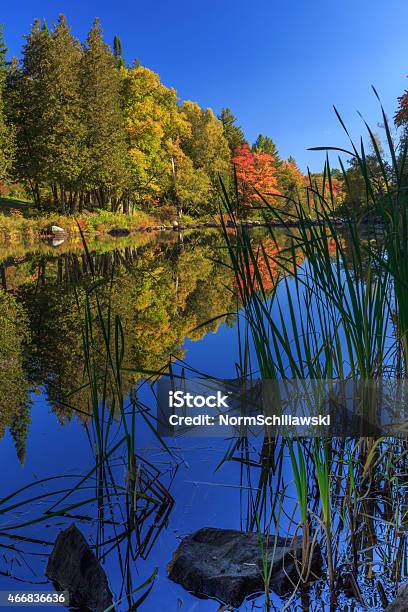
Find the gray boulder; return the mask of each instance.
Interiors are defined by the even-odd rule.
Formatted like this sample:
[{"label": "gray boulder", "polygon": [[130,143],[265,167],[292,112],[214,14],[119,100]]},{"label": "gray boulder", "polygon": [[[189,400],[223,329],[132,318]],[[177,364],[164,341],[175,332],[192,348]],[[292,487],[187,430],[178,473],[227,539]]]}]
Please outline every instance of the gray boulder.
[{"label": "gray boulder", "polygon": [[[169,578],[197,596],[203,598],[213,598],[238,608],[247,596],[263,591],[264,587],[262,576],[262,558],[259,535],[255,533],[247,533],[231,530],[212,528],[203,528],[182,540],[168,565]],[[275,536],[269,536],[269,563],[273,564],[270,583],[270,589],[281,595],[290,591],[299,579],[295,561],[301,559],[301,540],[297,539],[292,544],[285,538],[277,537],[274,554]],[[322,565],[320,549],[315,548],[312,560],[312,577],[316,577]],[[265,551],[267,546],[267,541],[264,537]]]},{"label": "gray boulder", "polygon": [[406,612],[408,609],[408,583],[407,583],[399,587],[396,599],[388,606],[385,608],[387,612]]},{"label": "gray boulder", "polygon": [[95,612],[102,612],[112,605],[112,596],[105,572],[78,528],[73,523],[69,528],[60,532],[57,538],[52,552],[48,560],[46,575],[55,585],[58,590],[70,592],[70,607],[74,608],[89,609]]},{"label": "gray boulder", "polygon": [[66,231],[62,228],[59,226],[55,225],[51,225],[49,228],[50,232],[53,233],[66,233]]},{"label": "gray boulder", "polygon": [[50,225],[45,229],[43,233],[47,236],[53,237],[61,239],[65,239],[68,237],[68,233],[62,227],[55,225]]}]

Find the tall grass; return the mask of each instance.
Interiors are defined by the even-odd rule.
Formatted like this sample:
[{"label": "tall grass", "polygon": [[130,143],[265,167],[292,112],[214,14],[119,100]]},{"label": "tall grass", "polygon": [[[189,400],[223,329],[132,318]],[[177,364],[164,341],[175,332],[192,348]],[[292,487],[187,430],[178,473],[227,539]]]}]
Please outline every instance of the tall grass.
[{"label": "tall grass", "polygon": [[[265,218],[275,218],[285,230],[291,247],[269,252],[266,244],[277,243],[276,230],[270,225],[267,237],[259,243],[253,240],[247,228],[239,223],[235,213],[240,207],[238,188],[233,196],[222,186],[224,204],[223,233],[243,305],[245,321],[249,328],[253,354],[261,379],[379,380],[383,378],[406,378],[408,371],[408,197],[407,144],[406,139],[397,151],[386,116],[381,108],[388,149],[388,159],[384,158],[373,132],[367,127],[380,175],[374,173],[362,141],[358,147],[351,141],[351,151],[329,147],[331,151],[345,152],[355,158],[366,194],[364,209],[342,208],[340,223],[336,216],[331,167],[327,156],[320,188],[310,180],[305,198],[290,197],[291,217],[290,222],[259,193]],[[328,580],[333,606],[340,578],[336,566],[342,554],[338,546],[347,523],[353,558],[353,569],[348,580],[355,597],[361,604],[362,596],[356,579],[361,548],[376,546],[379,527],[372,491],[373,484],[391,477],[386,504],[394,508],[394,498],[403,478],[397,452],[406,453],[406,442],[380,438],[313,440],[290,438],[274,444],[273,448],[280,454],[288,450],[297,498],[298,526],[302,533],[302,577],[306,577],[317,529],[324,533]],[[399,501],[388,523],[389,533],[397,533],[402,519]],[[364,544],[356,535],[362,520],[369,541]],[[344,162],[339,158],[346,190],[350,188]],[[265,473],[269,469],[263,465],[261,479],[275,486]],[[383,601],[384,597],[380,580],[378,590]],[[339,120],[348,135],[346,127],[338,113]],[[236,229],[235,235],[230,234],[232,224]],[[312,208],[315,215],[312,223],[310,213]]]}]

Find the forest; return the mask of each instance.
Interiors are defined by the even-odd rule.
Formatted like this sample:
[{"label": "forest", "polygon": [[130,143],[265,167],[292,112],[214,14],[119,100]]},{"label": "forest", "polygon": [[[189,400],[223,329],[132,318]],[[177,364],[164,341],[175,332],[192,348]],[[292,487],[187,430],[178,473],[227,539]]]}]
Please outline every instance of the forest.
[{"label": "forest", "polygon": [[[321,173],[312,173],[278,151],[279,137],[273,126],[284,117],[278,113],[256,138],[249,139],[234,108],[203,108],[194,101],[180,99],[175,88],[138,60],[131,61],[119,37],[106,42],[100,21],[96,18],[85,40],[78,40],[62,14],[54,26],[35,20],[17,59],[9,55],[6,30],[0,39],[0,463],[7,466],[0,493],[0,591],[40,588],[70,592],[70,608],[125,612],[131,610],[221,610],[373,610],[408,610],[408,391],[408,89],[385,112],[379,96],[379,124],[362,124],[364,135],[357,139],[339,111],[335,111],[346,138],[313,149],[328,154]],[[303,387],[314,409],[334,417],[335,428],[304,433],[298,430],[243,427],[215,436],[206,430],[163,433],[158,386],[167,379],[185,384],[195,380],[211,385],[238,384],[240,412],[256,403],[267,414],[269,394],[252,395],[253,390]],[[62,534],[72,532],[73,522],[111,588],[112,605],[94,605],[92,592],[77,602],[75,585],[57,582],[47,569]],[[330,71],[321,74],[318,95],[335,87],[334,104],[340,87],[332,48]],[[190,552],[183,570],[175,573],[185,542],[201,545]],[[61,565],[85,567],[62,546]],[[55,224],[67,231],[63,238],[43,232]],[[291,78],[294,64],[282,55],[278,59]],[[293,83],[275,82],[288,98]],[[324,398],[314,392],[315,383],[323,383]],[[298,19],[302,32],[311,37],[303,19]],[[304,412],[296,392],[296,415]],[[351,87],[346,92],[352,106],[355,102]],[[290,113],[288,128],[294,130],[294,114]],[[290,46],[300,31],[292,30]]]},{"label": "forest", "polygon": [[[248,142],[231,109],[223,107],[218,114],[191,101],[180,101],[174,88],[164,86],[158,75],[137,61],[128,66],[123,58],[121,41],[115,36],[112,49],[104,40],[100,22],[96,18],[84,44],[74,37],[65,16],[61,15],[52,28],[36,19],[25,41],[20,58],[8,60],[3,31],[0,40],[0,196],[30,201],[39,212],[58,212],[64,215],[99,210],[130,214],[140,210],[170,220],[183,214],[196,218],[218,213],[220,180],[229,190],[235,187],[235,173],[240,194],[243,217],[255,213],[261,193],[284,212],[288,207],[288,195],[302,194],[309,181],[321,183],[321,175],[304,176],[294,158],[282,159],[271,137],[261,134],[252,145]],[[339,204],[345,196],[340,171],[333,171],[332,180]]]}]

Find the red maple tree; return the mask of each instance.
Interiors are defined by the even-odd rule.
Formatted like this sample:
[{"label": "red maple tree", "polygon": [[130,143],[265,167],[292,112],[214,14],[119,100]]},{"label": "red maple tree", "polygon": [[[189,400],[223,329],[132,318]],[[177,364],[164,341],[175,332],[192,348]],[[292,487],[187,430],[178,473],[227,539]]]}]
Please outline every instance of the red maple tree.
[{"label": "red maple tree", "polygon": [[277,173],[275,161],[273,156],[267,153],[256,153],[252,152],[249,146],[246,144],[236,148],[232,160],[237,175],[239,191],[242,199],[245,206],[251,206],[252,203],[262,201],[261,195],[270,202],[272,197],[280,194],[277,188]]},{"label": "red maple tree", "polygon": [[405,90],[404,94],[398,98],[398,109],[394,117],[396,125],[400,126],[408,123],[408,90]]}]

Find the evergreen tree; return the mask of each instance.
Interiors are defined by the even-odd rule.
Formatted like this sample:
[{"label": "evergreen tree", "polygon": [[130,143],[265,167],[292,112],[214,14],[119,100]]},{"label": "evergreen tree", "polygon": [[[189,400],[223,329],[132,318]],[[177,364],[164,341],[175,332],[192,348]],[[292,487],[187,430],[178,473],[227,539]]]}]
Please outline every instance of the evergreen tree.
[{"label": "evergreen tree", "polygon": [[7,69],[7,60],[6,58],[8,50],[4,39],[4,32],[3,27],[0,23],[0,74],[2,75],[2,79],[4,80],[6,75]]},{"label": "evergreen tree", "polygon": [[247,143],[242,130],[239,126],[235,125],[236,119],[232,112],[229,108],[223,108],[218,118],[221,122],[223,126],[224,134],[229,146],[232,156],[237,148],[238,147],[248,144]]},{"label": "evergreen tree", "polygon": [[13,158],[14,150],[13,133],[6,121],[4,98],[6,77],[7,75],[7,59],[6,61],[7,48],[4,41],[3,33],[3,29],[0,25],[0,181],[5,179],[9,172]]},{"label": "evergreen tree", "polygon": [[252,147],[252,151],[255,153],[266,153],[270,155],[274,158],[275,164],[276,166],[281,162],[278,152],[277,148],[275,144],[270,137],[259,134],[256,141]]},{"label": "evergreen tree", "polygon": [[[25,442],[28,432],[30,407],[29,392],[29,386],[24,369],[24,349],[30,339],[28,318],[24,308],[13,294],[0,290],[0,327],[1,331],[0,338],[0,438],[4,433],[5,427],[9,426],[12,428],[11,432],[16,442],[17,452],[21,461],[24,461],[25,449]],[[19,417],[24,421],[19,425]]]},{"label": "evergreen tree", "polygon": [[21,465],[24,465],[25,461],[27,441],[29,431],[31,423],[31,404],[28,401],[20,406],[18,410],[15,414],[10,428],[10,432],[14,441],[17,456]]},{"label": "evergreen tree", "polygon": [[66,212],[73,212],[76,208],[79,194],[83,157],[83,147],[85,136],[85,128],[82,118],[79,71],[82,54],[81,46],[71,35],[65,16],[61,15],[51,35],[51,44],[48,49],[48,69],[43,78],[44,112],[44,118],[45,159],[46,169],[44,173],[44,178],[52,190],[54,203],[58,205]]},{"label": "evergreen tree", "polygon": [[16,151],[15,178],[28,180],[31,188],[33,198],[36,204],[40,206],[41,200],[40,184],[44,181],[47,170],[47,134],[48,130],[46,117],[47,101],[44,91],[44,82],[49,66],[49,50],[51,43],[51,36],[45,23],[41,26],[40,21],[36,18],[30,33],[26,38],[26,43],[23,50],[21,66],[14,62],[10,70],[6,87],[6,104],[8,112],[16,132]]},{"label": "evergreen tree", "polygon": [[121,75],[116,66],[115,59],[110,49],[103,41],[101,28],[99,20],[95,20],[94,24],[88,36],[84,49],[81,74],[82,104],[82,111],[86,129],[86,159],[84,171],[84,183],[92,201],[103,208],[110,206],[116,209],[121,194],[125,188],[126,172],[126,148],[123,111],[121,101]]},{"label": "evergreen tree", "polygon": [[10,99],[9,105],[17,133],[17,178],[29,178],[36,204],[53,203],[65,212],[74,211],[78,199],[82,169],[83,146],[84,140],[84,124],[81,118],[82,110],[81,104],[79,70],[82,53],[81,45],[72,37],[65,17],[61,15],[53,31],[49,31],[45,24],[41,27],[39,21],[35,22],[24,49],[21,69],[15,65],[11,68],[8,89]]},{"label": "evergreen tree", "polygon": [[113,53],[115,58],[116,64],[118,68],[125,67],[125,61],[122,54],[122,46],[120,38],[116,35],[114,37]]}]

